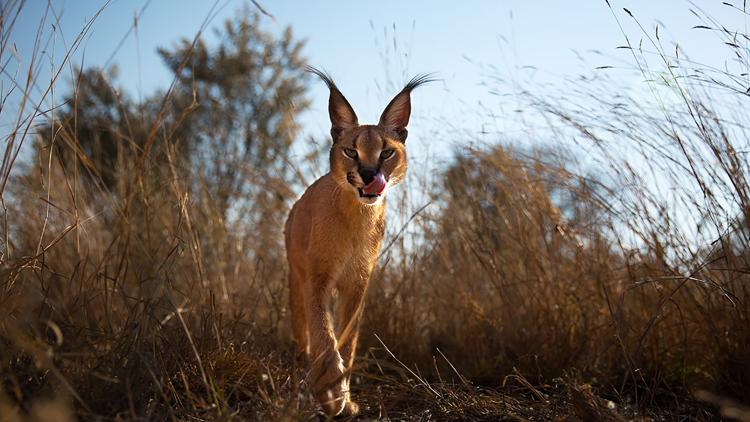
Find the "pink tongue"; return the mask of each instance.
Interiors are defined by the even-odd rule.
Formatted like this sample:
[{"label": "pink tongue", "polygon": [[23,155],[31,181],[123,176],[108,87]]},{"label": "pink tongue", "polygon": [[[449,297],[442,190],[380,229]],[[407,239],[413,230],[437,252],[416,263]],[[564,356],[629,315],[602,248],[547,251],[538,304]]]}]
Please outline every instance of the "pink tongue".
[{"label": "pink tongue", "polygon": [[378,195],[382,194],[385,189],[387,183],[384,176],[382,172],[378,172],[370,183],[366,185],[362,188],[363,193],[367,195]]}]

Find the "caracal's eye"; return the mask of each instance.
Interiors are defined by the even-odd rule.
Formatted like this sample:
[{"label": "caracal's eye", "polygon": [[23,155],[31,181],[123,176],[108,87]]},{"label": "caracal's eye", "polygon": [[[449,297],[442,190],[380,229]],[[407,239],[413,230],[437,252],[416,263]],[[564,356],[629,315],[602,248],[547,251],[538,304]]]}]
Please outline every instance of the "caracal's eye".
[{"label": "caracal's eye", "polygon": [[343,151],[346,156],[354,160],[356,160],[358,156],[357,150],[355,149],[347,148],[343,148]]},{"label": "caracal's eye", "polygon": [[380,155],[380,159],[382,160],[386,160],[390,158],[394,155],[395,151],[394,149],[390,149],[386,150],[383,150]]}]

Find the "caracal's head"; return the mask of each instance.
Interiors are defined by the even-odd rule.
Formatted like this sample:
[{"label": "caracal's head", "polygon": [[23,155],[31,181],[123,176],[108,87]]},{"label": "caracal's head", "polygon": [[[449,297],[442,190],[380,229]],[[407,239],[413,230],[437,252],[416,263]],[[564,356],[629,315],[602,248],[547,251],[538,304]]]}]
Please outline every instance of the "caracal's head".
[{"label": "caracal's head", "polygon": [[380,202],[389,188],[401,182],[405,176],[407,167],[407,157],[405,143],[407,136],[407,126],[411,111],[410,94],[413,89],[431,80],[428,75],[421,75],[414,78],[394,97],[385,109],[377,125],[359,125],[357,117],[352,107],[328,75],[311,67],[310,71],[320,77],[327,85],[330,91],[329,104],[329,112],[332,125],[331,134],[333,142],[330,152],[331,173],[335,181],[348,194],[354,195],[362,204],[373,205]]}]

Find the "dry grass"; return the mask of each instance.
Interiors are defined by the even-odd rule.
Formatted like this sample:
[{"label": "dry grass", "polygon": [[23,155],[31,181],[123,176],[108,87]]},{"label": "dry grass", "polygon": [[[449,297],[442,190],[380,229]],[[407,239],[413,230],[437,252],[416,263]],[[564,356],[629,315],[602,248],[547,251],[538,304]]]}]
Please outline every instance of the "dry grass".
[{"label": "dry grass", "polygon": [[[391,224],[382,259],[369,291],[358,368],[353,382],[366,418],[424,420],[548,420],[715,419],[719,415],[749,421],[750,361],[750,227],[747,116],[734,106],[747,104],[744,81],[727,70],[715,72],[668,55],[656,36],[651,45],[656,61],[642,48],[629,47],[655,103],[622,96],[606,79],[571,83],[559,97],[530,89],[517,93],[527,108],[546,118],[555,137],[575,140],[572,144],[522,151],[501,145],[458,151],[437,189],[395,198],[403,225]],[[183,151],[175,133],[195,106],[164,101],[143,134],[127,126],[117,129],[116,176],[110,181],[81,144],[75,122],[51,120],[34,144],[34,160],[12,171],[20,146],[30,135],[29,108],[18,109],[16,130],[7,138],[3,166],[3,243],[0,272],[0,420],[128,419],[139,420],[310,420],[318,411],[306,387],[304,363],[295,361],[289,337],[286,281],[279,222],[289,205],[289,185],[268,182],[263,188],[280,200],[243,199],[238,209],[254,218],[232,218],[226,203],[211,194],[225,182],[182,164]],[[10,22],[21,2],[3,5],[3,22]],[[18,87],[43,85],[39,74],[30,72]],[[431,206],[412,205],[416,197],[432,199]],[[284,175],[269,174],[267,180],[285,181]],[[3,27],[3,49],[11,34]],[[256,227],[257,216],[270,223]],[[743,67],[748,53],[738,52]],[[586,163],[575,158],[585,151]]]}]

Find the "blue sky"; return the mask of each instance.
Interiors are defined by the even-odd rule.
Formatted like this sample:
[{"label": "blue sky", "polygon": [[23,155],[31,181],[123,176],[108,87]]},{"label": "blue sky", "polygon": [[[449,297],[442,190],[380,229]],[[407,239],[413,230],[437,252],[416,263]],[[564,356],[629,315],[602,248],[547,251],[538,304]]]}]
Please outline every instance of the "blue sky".
[{"label": "blue sky", "polygon": [[[441,82],[422,88],[413,95],[412,137],[417,138],[417,153],[448,155],[451,138],[458,130],[479,136],[480,132],[487,131],[487,109],[500,116],[499,126],[489,131],[492,134],[514,126],[511,100],[491,93],[486,74],[495,72],[511,78],[532,68],[539,83],[629,59],[628,52],[616,49],[625,39],[605,1],[465,1],[402,2],[402,1],[348,2],[348,1],[306,2],[260,0],[259,2],[274,18],[263,18],[267,29],[277,33],[290,24],[297,36],[307,40],[305,52],[311,64],[327,69],[356,109],[361,122],[376,122],[382,108],[401,86],[398,86],[416,72],[435,72]],[[119,66],[119,83],[131,96],[148,95],[158,88],[165,88],[172,79],[156,54],[156,47],[168,46],[183,36],[193,38],[214,4],[212,0],[152,0],[138,21],[137,29],[126,40],[111,61]],[[621,8],[628,8],[651,31],[658,20],[663,38],[678,40],[697,60],[720,63],[726,51],[717,48],[718,38],[691,28],[701,22],[689,10],[699,6],[683,1],[610,1],[626,32],[637,37],[639,32]],[[77,65],[105,65],[148,0],[114,0],[101,12],[81,47],[71,59]],[[43,59],[46,62],[59,62],[67,45],[104,3],[103,1],[51,1],[62,20],[53,32],[51,16],[43,27],[46,38],[52,34]],[[46,1],[29,1],[19,19],[11,38],[18,50],[21,65],[14,61],[7,71],[25,73]],[[326,113],[327,92],[319,83],[311,91],[313,110],[301,117],[305,132],[322,138],[329,131]],[[697,4],[721,21],[743,29],[745,23],[741,15],[716,1],[705,0]],[[241,0],[224,0],[219,2],[220,9],[209,26],[216,27],[247,3]],[[638,83],[638,75],[623,71],[622,76]],[[0,122],[7,129],[10,105]],[[58,96],[67,90],[67,83],[57,85]],[[6,90],[8,86],[8,73],[1,77]],[[452,129],[436,133],[441,124]],[[62,80],[70,81],[70,72],[66,70]],[[205,33],[209,41],[213,38],[212,31]],[[494,126],[498,126],[498,118],[491,119]]]}]

